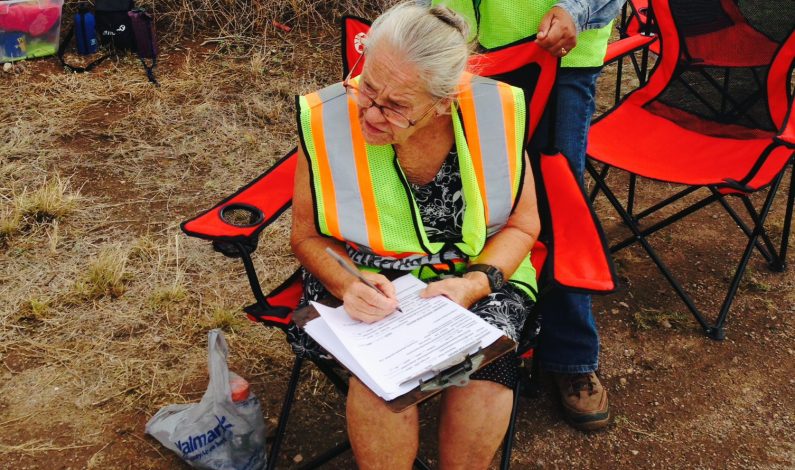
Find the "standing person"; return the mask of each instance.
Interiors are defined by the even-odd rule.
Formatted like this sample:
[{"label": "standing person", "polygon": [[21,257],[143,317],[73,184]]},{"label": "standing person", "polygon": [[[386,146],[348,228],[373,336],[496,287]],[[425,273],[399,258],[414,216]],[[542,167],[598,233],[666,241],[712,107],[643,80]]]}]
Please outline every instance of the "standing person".
[{"label": "standing person", "polygon": [[[601,70],[613,21],[625,0],[542,0],[524,1],[490,0],[471,1],[461,0],[433,0],[432,4],[443,4],[463,14],[469,21],[480,45],[488,49],[505,45],[535,34],[537,43],[553,55],[562,58],[557,83],[557,103],[555,129],[555,146],[566,156],[579,179],[583,183],[587,137],[595,107],[595,84]],[[536,357],[541,367],[553,374],[560,394],[566,419],[575,428],[587,431],[602,429],[609,423],[610,415],[607,393],[595,373],[598,367],[599,339],[592,312],[590,296],[551,290],[539,303],[542,325]]]},{"label": "standing person", "polygon": [[[525,157],[525,98],[521,89],[464,72],[470,52],[467,22],[447,7],[422,7],[413,3],[400,3],[376,19],[365,42],[365,64],[361,75],[298,98],[298,120],[301,143],[295,177],[291,245],[304,270],[303,303],[330,295],[342,300],[350,317],[370,323],[389,315],[397,307],[394,286],[379,270],[404,270],[430,282],[422,296],[444,295],[477,314],[516,341],[535,299],[535,272],[528,256],[540,229],[532,171]],[[507,430],[513,403],[513,388],[518,378],[516,357],[508,354],[474,373],[466,386],[445,388],[441,393],[439,445],[440,468],[488,468]],[[359,468],[410,469],[418,449],[419,413],[416,405],[397,414],[355,377],[350,378],[346,412],[348,433]],[[338,252],[384,292],[383,296],[328,258],[327,247]],[[498,118],[478,120],[475,109],[501,109]],[[481,164],[487,155],[493,164]]]}]

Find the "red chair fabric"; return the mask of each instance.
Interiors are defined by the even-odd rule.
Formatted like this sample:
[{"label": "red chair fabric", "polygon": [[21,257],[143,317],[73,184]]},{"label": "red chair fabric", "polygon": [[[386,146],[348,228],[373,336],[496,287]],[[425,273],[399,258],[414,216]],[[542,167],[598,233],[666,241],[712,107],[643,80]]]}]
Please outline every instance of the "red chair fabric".
[{"label": "red chair fabric", "polygon": [[704,66],[731,67],[749,67],[768,66],[771,62],[779,44],[751,25],[740,10],[738,4],[733,0],[713,0],[726,20],[713,30],[700,34],[685,34],[685,40],[684,49],[689,61]]},{"label": "red chair fabric", "polygon": [[[647,83],[631,93],[613,109],[596,119],[589,134],[588,155],[592,160],[637,176],[687,186],[694,190],[700,187],[708,188],[709,196],[643,232],[637,221],[693,192],[684,191],[633,218],[631,198],[625,207],[618,202],[602,175],[589,166],[590,172],[634,234],[634,238],[625,240],[613,249],[620,249],[639,241],[710,336],[719,340],[723,334],[723,324],[751,253],[756,247],[772,265],[783,267],[789,230],[783,234],[781,250],[775,251],[763,225],[788,162],[792,161],[795,150],[789,139],[793,123],[790,78],[795,62],[795,32],[775,50],[775,56],[768,57],[768,81],[759,93],[766,95],[769,114],[777,130],[715,121],[666,103],[662,99],[683,71],[682,56],[691,44],[672,9],[674,1],[683,6],[682,0],[650,0],[660,37],[660,57]],[[721,202],[749,238],[749,242],[729,287],[729,291],[715,323],[709,323],[644,238],[648,235],[713,202]],[[721,198],[728,194],[741,197],[752,223],[747,227]],[[769,186],[768,197],[759,211],[755,209],[747,195]],[[732,26],[723,25],[720,17],[712,20],[717,30],[698,33],[702,38],[738,25],[736,18],[727,16]],[[757,37],[750,33],[745,39],[754,42]],[[765,242],[764,249],[756,242],[759,238]],[[757,62],[744,61],[749,68]],[[757,53],[768,54],[763,46]],[[790,204],[786,218],[791,219]]]},{"label": "red chair fabric", "polygon": [[[687,129],[681,122],[668,119],[631,103],[625,103],[593,126],[589,138],[588,153],[593,159],[647,178],[687,185],[724,185],[727,179],[740,181],[750,173],[773,140],[773,134],[763,138],[738,138],[714,137],[702,132]],[[751,185],[755,191],[768,184],[777,175],[792,156],[792,151],[779,145],[766,158]],[[678,110],[671,110],[669,116],[676,114],[682,115],[682,119],[694,122],[705,121]],[[715,164],[718,157],[721,164]],[[750,134],[756,131],[746,130]]]},{"label": "red chair fabric", "polygon": [[[553,155],[540,154],[536,174],[540,179],[539,185],[549,213],[542,221],[551,227],[551,254],[545,245],[540,246],[544,258],[538,260],[538,265],[534,264],[540,273],[542,268],[549,272],[553,283],[568,290],[591,293],[604,293],[613,292],[617,288],[615,272],[611,259],[606,253],[606,242],[595,215],[565,156],[559,153]],[[536,258],[534,245],[532,258]]]}]

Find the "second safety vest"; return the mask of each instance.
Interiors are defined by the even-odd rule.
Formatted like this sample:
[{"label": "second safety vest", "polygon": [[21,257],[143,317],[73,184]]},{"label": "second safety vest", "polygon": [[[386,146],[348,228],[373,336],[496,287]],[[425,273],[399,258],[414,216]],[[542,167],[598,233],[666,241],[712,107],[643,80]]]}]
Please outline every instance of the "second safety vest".
[{"label": "second safety vest", "polygon": [[[447,247],[447,243],[430,241],[424,229],[418,207],[392,146],[366,144],[360,127],[357,104],[346,94],[341,82],[298,99],[298,116],[301,141],[309,162],[317,228],[319,232],[345,242],[358,250],[398,259],[409,257],[421,258],[439,253]],[[524,142],[527,116],[523,90],[504,83],[465,73],[453,111],[452,117],[465,206],[460,240],[454,243],[455,247],[470,258],[478,256],[489,237],[505,226],[520,193],[524,171]],[[527,257],[512,278],[532,296],[535,284],[535,273]]]},{"label": "second safety vest", "polygon": [[[432,0],[434,5],[441,4],[449,7],[465,17],[471,28],[470,41],[477,35],[478,42],[485,48],[490,49],[506,45],[537,33],[542,17],[556,4],[558,0],[532,0],[518,1],[496,0]],[[583,31],[578,35],[576,47],[562,59],[561,67],[598,67],[602,65],[611,31],[612,22],[602,28]]]}]

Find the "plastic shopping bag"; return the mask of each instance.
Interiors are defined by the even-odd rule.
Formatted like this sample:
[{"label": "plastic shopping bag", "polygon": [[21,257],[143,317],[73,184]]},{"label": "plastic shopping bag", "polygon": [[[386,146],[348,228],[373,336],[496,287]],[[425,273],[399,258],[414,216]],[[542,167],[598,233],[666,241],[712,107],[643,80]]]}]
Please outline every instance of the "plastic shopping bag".
[{"label": "plastic shopping bag", "polygon": [[221,330],[215,329],[208,333],[209,386],[200,403],[168,405],[157,412],[146,425],[146,431],[165,446],[178,454],[193,467],[202,469],[223,470],[250,470],[264,468],[266,463],[265,440],[265,426],[259,400],[252,394],[240,401],[233,401],[227,364],[228,347]]}]

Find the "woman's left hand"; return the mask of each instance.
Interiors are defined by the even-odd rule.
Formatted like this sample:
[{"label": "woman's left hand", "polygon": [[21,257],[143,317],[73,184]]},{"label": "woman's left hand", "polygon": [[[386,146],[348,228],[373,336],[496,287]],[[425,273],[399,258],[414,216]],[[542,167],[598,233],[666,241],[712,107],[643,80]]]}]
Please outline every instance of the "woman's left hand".
[{"label": "woman's left hand", "polygon": [[484,284],[476,279],[464,277],[453,277],[430,283],[420,294],[420,297],[425,298],[433,297],[439,295],[443,295],[463,307],[467,308],[490,293],[488,283]]}]

